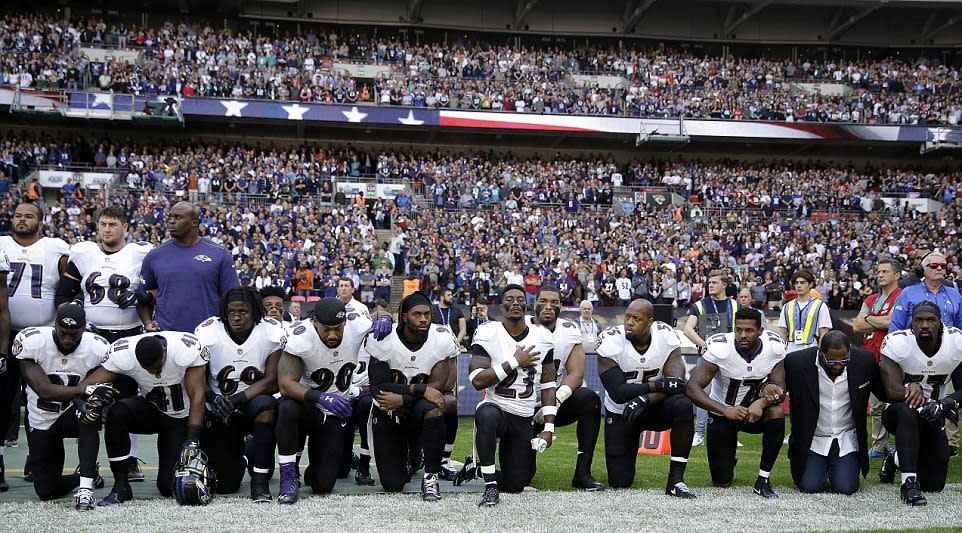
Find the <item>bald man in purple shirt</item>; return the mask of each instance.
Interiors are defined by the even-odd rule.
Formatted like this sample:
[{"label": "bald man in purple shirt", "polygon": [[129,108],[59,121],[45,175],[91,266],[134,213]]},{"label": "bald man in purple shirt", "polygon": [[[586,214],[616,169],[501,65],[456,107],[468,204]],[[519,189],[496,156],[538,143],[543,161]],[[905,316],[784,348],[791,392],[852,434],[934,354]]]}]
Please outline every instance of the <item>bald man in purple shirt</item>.
[{"label": "bald man in purple shirt", "polygon": [[153,317],[142,317],[148,331],[176,331],[191,332],[205,319],[218,313],[220,297],[226,290],[240,285],[230,252],[208,239],[199,237],[199,209],[186,202],[179,202],[171,208],[167,217],[168,230],[171,238],[147,254],[141,270],[142,287],[153,292],[156,298],[156,309]]}]

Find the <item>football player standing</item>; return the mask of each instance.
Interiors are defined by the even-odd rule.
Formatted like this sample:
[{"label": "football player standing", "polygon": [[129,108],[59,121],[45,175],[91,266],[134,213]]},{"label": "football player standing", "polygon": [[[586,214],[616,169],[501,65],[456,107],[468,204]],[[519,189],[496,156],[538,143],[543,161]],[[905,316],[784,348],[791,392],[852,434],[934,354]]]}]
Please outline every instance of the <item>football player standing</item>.
[{"label": "football player standing", "polygon": [[[99,242],[89,241],[79,242],[71,247],[66,270],[58,283],[55,302],[57,307],[73,300],[84,305],[90,330],[112,343],[119,339],[143,333],[143,321],[149,321],[153,313],[153,294],[140,288],[140,272],[144,257],[154,246],[145,242],[127,243],[126,234],[128,227],[126,215],[122,206],[114,203],[98,211],[96,220]],[[131,435],[131,456],[129,460],[128,481],[144,481],[137,457],[137,435]],[[137,385],[130,377],[120,375],[115,384],[122,397],[136,396],[138,392]]]},{"label": "football player standing", "polygon": [[[18,332],[28,327],[52,325],[56,310],[55,301],[56,285],[62,273],[66,268],[69,245],[59,238],[41,237],[40,230],[43,214],[42,209],[35,203],[20,203],[15,207],[10,235],[0,236],[0,251],[6,255],[10,267],[6,285],[9,301],[9,328],[4,327],[0,317],[0,334],[5,341],[0,348],[0,434],[5,434],[11,422],[11,403],[20,387],[20,365],[14,360],[8,361],[10,344]],[[0,442],[0,493],[9,488],[3,476],[3,446]],[[30,467],[25,464],[25,478]]]}]

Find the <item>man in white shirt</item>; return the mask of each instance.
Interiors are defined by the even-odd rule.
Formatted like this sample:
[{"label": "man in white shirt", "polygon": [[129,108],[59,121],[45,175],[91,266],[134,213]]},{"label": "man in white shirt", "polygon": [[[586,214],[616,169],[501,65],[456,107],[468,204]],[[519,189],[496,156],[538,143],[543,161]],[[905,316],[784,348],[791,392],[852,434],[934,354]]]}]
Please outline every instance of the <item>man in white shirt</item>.
[{"label": "man in white shirt", "polygon": [[847,336],[837,329],[823,336],[819,346],[793,352],[787,355],[784,363],[787,389],[792,405],[792,432],[789,438],[789,457],[793,479],[801,492],[814,493],[824,491],[827,479],[834,492],[849,495],[857,491],[860,483],[859,474],[866,475],[869,466],[866,412],[870,393],[882,394],[878,366],[871,352],[851,347]]}]

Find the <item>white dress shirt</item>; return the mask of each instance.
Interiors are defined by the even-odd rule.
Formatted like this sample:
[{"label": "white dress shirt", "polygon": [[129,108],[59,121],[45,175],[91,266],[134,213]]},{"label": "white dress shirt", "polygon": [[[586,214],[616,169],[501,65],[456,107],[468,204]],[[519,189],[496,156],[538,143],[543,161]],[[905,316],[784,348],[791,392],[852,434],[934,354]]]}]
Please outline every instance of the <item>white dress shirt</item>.
[{"label": "white dress shirt", "polygon": [[856,430],[851,405],[848,382],[847,368],[833,381],[816,359],[815,363],[816,369],[819,394],[819,414],[810,450],[815,453],[822,456],[828,456],[831,448],[832,442],[837,439],[839,447],[839,457],[858,451]]}]

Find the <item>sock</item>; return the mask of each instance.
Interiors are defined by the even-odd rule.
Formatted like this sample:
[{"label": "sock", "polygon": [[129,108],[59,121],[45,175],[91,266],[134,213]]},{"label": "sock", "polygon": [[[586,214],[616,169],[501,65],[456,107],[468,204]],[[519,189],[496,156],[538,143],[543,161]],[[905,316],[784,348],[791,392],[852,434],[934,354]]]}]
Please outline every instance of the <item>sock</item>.
[{"label": "sock", "polygon": [[93,490],[93,482],[94,482],[93,478],[85,477],[80,476],[79,481],[79,487],[82,488]]},{"label": "sock", "polygon": [[681,457],[671,457],[670,462],[668,478],[668,485],[673,486],[678,483],[683,481],[688,459]]},{"label": "sock", "polygon": [[480,467],[481,473],[486,485],[491,484],[497,484],[496,469],[494,465],[484,465]]},{"label": "sock", "polygon": [[459,418],[455,412],[454,414],[447,414],[443,415],[445,422],[445,434],[446,432],[445,444],[442,458],[447,460],[450,458],[457,435],[458,425]]},{"label": "sock", "polygon": [[769,471],[759,470],[758,477],[767,479],[771,476]]},{"label": "sock", "polygon": [[903,484],[910,478],[915,477],[917,480],[917,474],[914,472],[902,472],[901,475],[901,479]]},{"label": "sock", "polygon": [[278,463],[282,465],[290,463],[295,463],[299,457],[296,455],[278,455]]},{"label": "sock", "polygon": [[450,464],[450,459],[453,449],[453,444],[445,444],[442,454],[442,464]]},{"label": "sock", "polygon": [[130,457],[138,457],[137,452],[138,443],[139,439],[139,434],[130,434]]},{"label": "sock", "polygon": [[760,470],[770,472],[773,468],[783,444],[785,429],[785,422],[784,418],[778,418],[765,421],[764,425],[762,441],[762,450],[760,464]]},{"label": "sock", "polygon": [[128,463],[129,455],[117,458],[109,458],[110,466],[114,479],[114,490],[116,491],[120,489],[129,490],[128,475]]},{"label": "sock", "polygon": [[274,450],[276,445],[275,438],[275,424],[273,421],[268,423],[260,422],[256,422],[252,424],[252,434],[253,434],[251,455],[248,459],[250,464],[255,467],[255,471],[262,468],[265,474],[273,463]]},{"label": "sock", "polygon": [[424,474],[437,474],[440,470],[443,444],[442,444],[445,434],[444,417],[433,417],[424,421],[421,431],[421,445],[424,455]]}]

